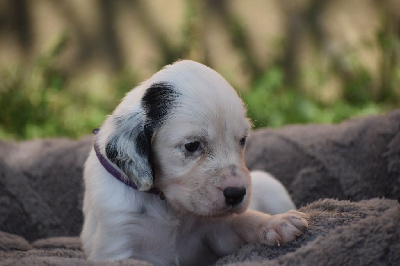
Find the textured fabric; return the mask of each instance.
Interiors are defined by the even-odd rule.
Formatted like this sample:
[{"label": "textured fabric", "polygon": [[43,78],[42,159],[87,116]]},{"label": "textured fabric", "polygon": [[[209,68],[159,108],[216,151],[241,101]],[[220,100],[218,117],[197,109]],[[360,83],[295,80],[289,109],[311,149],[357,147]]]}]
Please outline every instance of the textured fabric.
[{"label": "textured fabric", "polygon": [[400,196],[400,109],[383,116],[374,116],[346,121],[338,125],[307,125],[289,126],[274,130],[263,129],[253,132],[249,139],[246,154],[246,161],[249,169],[267,170],[280,180],[288,189],[295,203],[298,207],[322,198],[333,198],[357,201],[377,197],[396,199]]},{"label": "textured fabric", "polygon": [[[218,260],[217,265],[233,264],[238,265],[400,265],[400,206],[397,201],[384,199],[372,199],[359,202],[341,201],[330,199],[326,199],[314,202],[300,209],[310,215],[310,225],[305,235],[286,245],[278,247],[271,247],[260,245],[246,245],[233,254]],[[38,240],[30,245],[20,237],[0,232],[0,265],[135,265],[143,265],[141,261],[131,260],[121,262],[98,264],[84,260],[84,255],[80,248],[79,237],[61,237]]]},{"label": "textured fabric", "polygon": [[400,204],[394,200],[375,199],[358,202],[340,201],[329,199],[319,201],[314,202],[299,210],[310,215],[309,229],[302,237],[284,246],[278,247],[270,247],[258,245],[247,245],[236,252],[218,261],[217,265],[232,264],[240,263],[240,265],[400,265]]},{"label": "textured fabric", "polygon": [[[261,262],[266,265],[284,264],[323,265],[363,265],[367,264],[400,265],[399,207],[398,200],[400,193],[400,109],[385,115],[353,119],[337,125],[315,125],[289,126],[274,130],[263,129],[253,132],[249,138],[246,150],[246,161],[250,170],[267,170],[277,177],[287,187],[297,206],[311,215],[310,228],[304,236],[286,246],[274,247],[247,245],[231,255],[221,259],[217,264]],[[96,265],[84,260],[78,237],[82,224],[82,197],[83,191],[82,172],[84,163],[93,144],[93,135],[78,140],[56,139],[16,142],[0,142],[0,232],[0,265]],[[125,261],[115,265],[141,265],[139,261]]]},{"label": "textured fabric", "polygon": [[81,211],[82,205],[82,175],[83,165],[92,144],[91,137],[76,141],[64,139],[58,139],[31,141],[16,143],[8,143],[0,142],[0,231],[21,235],[30,241],[45,237],[58,236],[71,236],[78,235],[81,229],[83,218]]}]

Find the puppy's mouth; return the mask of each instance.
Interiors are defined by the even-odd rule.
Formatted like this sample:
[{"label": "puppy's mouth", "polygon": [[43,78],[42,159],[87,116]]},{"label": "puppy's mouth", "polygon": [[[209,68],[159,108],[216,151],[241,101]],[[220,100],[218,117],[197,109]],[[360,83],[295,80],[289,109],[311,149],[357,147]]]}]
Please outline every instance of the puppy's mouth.
[{"label": "puppy's mouth", "polygon": [[217,201],[212,203],[210,208],[209,208],[204,212],[199,211],[199,209],[195,208],[195,212],[191,211],[192,214],[203,217],[210,218],[219,218],[229,216],[233,214],[238,214],[242,213],[246,211],[248,206],[245,199],[243,201],[237,204],[232,205],[224,203],[221,203],[221,201]]},{"label": "puppy's mouth", "polygon": [[188,205],[190,206],[185,206],[181,204],[173,204],[174,209],[182,214],[186,213],[188,215],[192,215],[201,218],[209,219],[216,218],[221,218],[229,216],[235,214],[239,214],[245,212],[247,209],[247,205],[244,201],[238,204],[234,205],[228,205],[224,202],[223,204],[221,201],[215,201],[205,205],[193,204]]},{"label": "puppy's mouth", "polygon": [[[204,188],[195,190],[186,188],[188,186],[179,186],[179,189],[175,188],[171,190],[171,183],[168,189],[165,190],[165,199],[173,209],[179,213],[189,215],[206,218],[213,218],[224,217],[245,212],[249,204],[250,191],[248,191],[247,186],[236,186],[232,187],[228,186],[221,186],[204,189]],[[178,195],[177,191],[181,191]]]},{"label": "puppy's mouth", "polygon": [[240,214],[246,211],[247,209],[247,207],[246,207],[241,204],[240,205],[232,206],[226,206],[225,208],[218,210],[216,210],[210,214],[205,217],[209,218],[221,218],[233,215],[234,214]]},{"label": "puppy's mouth", "polygon": [[238,205],[232,206],[227,206],[219,212],[214,215],[214,216],[219,217],[228,216],[232,214],[239,214],[244,212],[248,208],[244,208],[242,204]]}]

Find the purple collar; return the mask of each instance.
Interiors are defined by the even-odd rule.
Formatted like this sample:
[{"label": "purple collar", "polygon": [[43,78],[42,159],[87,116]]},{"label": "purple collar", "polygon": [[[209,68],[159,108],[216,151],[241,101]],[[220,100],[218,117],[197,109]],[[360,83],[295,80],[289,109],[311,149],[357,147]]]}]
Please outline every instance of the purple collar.
[{"label": "purple collar", "polygon": [[[110,163],[105,157],[101,154],[99,146],[96,140],[95,139],[94,145],[94,149],[97,156],[97,157],[104,168],[113,176],[118,180],[128,186],[133,188],[137,190],[137,187],[135,183],[123,177],[119,171],[112,165]],[[152,188],[149,190],[144,192],[160,195],[160,198],[163,199],[163,195],[161,191],[156,188]],[[92,131],[94,132],[92,133],[97,134],[98,133],[98,129],[96,129]]]}]

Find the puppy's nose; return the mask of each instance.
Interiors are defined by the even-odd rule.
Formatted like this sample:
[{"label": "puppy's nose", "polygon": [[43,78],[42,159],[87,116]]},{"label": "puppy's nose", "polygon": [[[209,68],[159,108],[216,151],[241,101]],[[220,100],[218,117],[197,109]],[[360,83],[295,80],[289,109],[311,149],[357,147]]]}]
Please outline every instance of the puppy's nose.
[{"label": "puppy's nose", "polygon": [[228,187],[223,190],[224,198],[225,196],[225,201],[228,206],[233,206],[239,204],[243,199],[246,193],[246,189],[243,187]]}]

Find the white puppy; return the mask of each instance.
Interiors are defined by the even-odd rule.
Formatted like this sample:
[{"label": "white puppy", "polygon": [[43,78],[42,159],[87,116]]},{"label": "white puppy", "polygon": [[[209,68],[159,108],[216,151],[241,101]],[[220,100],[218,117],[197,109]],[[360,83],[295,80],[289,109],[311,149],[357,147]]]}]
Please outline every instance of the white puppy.
[{"label": "white puppy", "polygon": [[85,253],[90,260],[115,260],[133,258],[160,265],[207,265],[232,252],[247,243],[258,243],[270,245],[284,244],[297,238],[307,226],[307,215],[293,210],[294,206],[283,186],[266,173],[258,172],[254,174],[254,196],[252,207],[265,212],[276,213],[289,211],[283,214],[272,215],[253,210],[247,210],[252,199],[252,181],[244,160],[244,146],[251,126],[242,102],[232,87],[217,73],[204,65],[191,61],[180,61],[165,68],[127,94],[113,114],[108,117],[97,133],[96,139],[85,166],[84,226],[81,236]]}]

